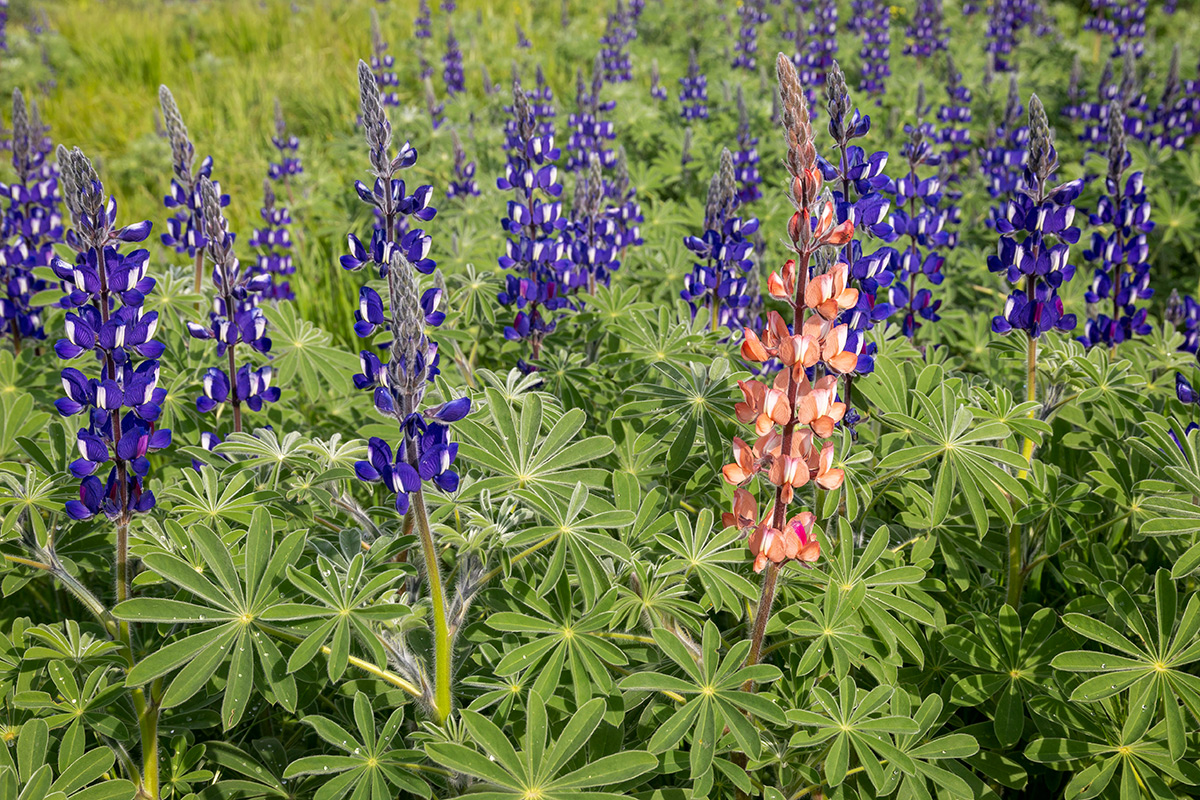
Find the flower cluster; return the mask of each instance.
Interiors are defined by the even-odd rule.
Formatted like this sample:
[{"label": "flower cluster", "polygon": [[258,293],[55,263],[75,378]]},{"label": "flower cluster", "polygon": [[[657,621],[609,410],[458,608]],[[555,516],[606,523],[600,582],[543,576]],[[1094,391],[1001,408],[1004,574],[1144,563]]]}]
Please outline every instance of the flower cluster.
[{"label": "flower cluster", "polygon": [[[202,160],[199,167],[195,167],[195,151],[177,104],[170,90],[164,85],[159,88],[160,107],[172,153],[172,165],[173,177],[168,195],[164,196],[164,205],[175,212],[167,222],[167,231],[160,236],[163,244],[174,248],[177,253],[185,252],[195,259],[195,291],[199,293],[203,280],[203,260],[207,239],[204,228],[200,181],[211,179],[213,164],[211,156]],[[220,207],[228,206],[229,198],[217,191],[217,200]]]},{"label": "flower cluster", "polygon": [[668,95],[666,87],[661,84],[661,76],[657,59],[652,60],[650,72],[651,84],[650,93],[653,100],[662,101],[666,100]]},{"label": "flower cluster", "polygon": [[973,92],[962,83],[962,74],[957,68],[952,58],[948,55],[946,59],[947,71],[946,93],[948,101],[940,106],[938,112],[938,121],[942,123],[938,136],[938,142],[943,145],[940,155],[942,162],[948,166],[954,165],[966,159],[972,153],[970,125],[972,118],[971,104]]},{"label": "flower cluster", "polygon": [[289,227],[293,221],[288,208],[280,205],[270,180],[264,180],[263,205],[259,212],[264,224],[254,230],[249,241],[250,246],[258,252],[254,275],[268,275],[271,283],[262,289],[259,297],[273,303],[294,299],[289,278],[295,271],[292,254],[292,241]]},{"label": "flower cluster", "polygon": [[[1024,110],[1018,90],[1016,76],[1011,76],[1004,114],[1000,123],[989,134],[984,146],[980,151],[980,167],[987,181],[988,191],[991,197],[1000,200],[1013,194],[1018,188],[1028,156],[1029,129],[1024,123]],[[994,227],[1001,208],[993,207],[988,225]]]},{"label": "flower cluster", "polygon": [[[272,341],[267,335],[267,320],[258,305],[259,298],[272,287],[273,273],[260,271],[257,267],[243,268],[233,249],[234,237],[222,212],[215,185],[207,178],[201,178],[199,188],[201,194],[207,258],[213,263],[212,280],[216,293],[206,326],[190,321],[187,328],[194,339],[215,341],[217,358],[227,358],[227,368],[213,367],[207,370],[203,383],[203,394],[196,399],[197,411],[207,414],[227,404],[232,410],[234,432],[242,432],[242,405],[254,411],[261,410],[263,403],[278,401],[281,389],[272,385],[273,367],[268,364],[255,369],[248,363],[238,365],[237,348],[240,343],[262,354],[269,353]],[[208,439],[215,445],[220,440],[213,433]]]},{"label": "flower cluster", "polygon": [[[890,223],[898,236],[907,238],[909,246],[897,252],[892,270],[898,279],[890,291],[890,303],[903,312],[902,333],[913,339],[922,324],[917,318],[937,322],[941,299],[934,300],[930,288],[917,288],[917,278],[922,277],[935,286],[942,284],[944,257],[937,248],[950,244],[950,235],[945,228],[950,215],[947,209],[941,207],[943,196],[941,182],[938,176],[920,177],[920,167],[938,164],[928,137],[929,129],[918,117],[918,125],[905,126],[910,138],[901,152],[908,164],[908,174],[890,184],[895,209]],[[921,104],[918,99],[918,115]]]},{"label": "flower cluster", "polygon": [[1160,149],[1170,148],[1176,150],[1182,150],[1194,128],[1192,117],[1195,110],[1195,105],[1185,92],[1180,76],[1180,45],[1176,43],[1173,49],[1167,75],[1164,81],[1163,90],[1158,103],[1150,115],[1147,128],[1151,144]]},{"label": "flower cluster", "polygon": [[1173,290],[1167,305],[1166,320],[1174,329],[1179,330],[1181,326],[1184,341],[1179,350],[1200,357],[1200,303],[1195,298],[1186,295],[1181,297],[1178,292]]},{"label": "flower cluster", "polygon": [[859,90],[864,92],[869,97],[880,97],[886,93],[886,79],[891,75],[890,64],[890,42],[891,6],[886,0],[867,0],[868,7],[862,16],[862,45],[860,51],[862,70]]},{"label": "flower cluster", "polygon": [[1082,84],[1082,65],[1080,57],[1076,55],[1074,59],[1068,83],[1066,104],[1060,109],[1060,113],[1069,120],[1077,121],[1083,118],[1085,113],[1086,89]]},{"label": "flower cluster", "polygon": [[[1091,245],[1083,254],[1086,260],[1097,263],[1093,281],[1085,297],[1090,311],[1080,341],[1089,347],[1101,344],[1112,347],[1136,335],[1148,335],[1153,328],[1147,320],[1147,309],[1136,307],[1137,300],[1148,300],[1155,292],[1150,286],[1147,234],[1154,226],[1141,172],[1135,172],[1125,179],[1124,174],[1130,161],[1126,145],[1124,112],[1119,102],[1113,101],[1109,111],[1108,172],[1106,178],[1106,194],[1100,198],[1096,211],[1089,217],[1094,226],[1112,226],[1107,234],[1097,231],[1093,233]],[[1111,314],[1104,313],[1098,307],[1105,302],[1111,302]]]},{"label": "flower cluster", "polygon": [[576,87],[576,97],[577,111],[568,117],[568,125],[571,131],[567,145],[568,158],[565,166],[571,173],[588,169],[591,156],[597,155],[603,168],[610,168],[615,161],[616,153],[605,144],[616,139],[616,134],[613,122],[603,119],[603,115],[616,107],[615,101],[602,101],[599,96],[604,85],[604,66],[602,57],[598,54],[594,61],[590,86],[584,80],[582,69],[577,70]]},{"label": "flower cluster", "polygon": [[[360,352],[361,373],[353,376],[356,387],[373,391],[375,408],[398,422],[401,441],[395,449],[383,438],[373,437],[368,442],[368,459],[355,464],[356,475],[363,481],[383,484],[395,497],[395,508],[402,514],[409,510],[410,497],[419,497],[424,480],[449,493],[456,490],[460,479],[453,468],[458,446],[450,440],[448,424],[461,419],[470,411],[470,398],[451,399],[432,408],[421,408],[427,385],[438,373],[438,345],[428,339],[425,328],[439,326],[446,316],[437,310],[441,295],[439,287],[420,292],[418,273],[431,274],[437,265],[426,257],[431,239],[418,228],[396,239],[394,219],[402,215],[427,222],[437,213],[428,203],[433,187],[423,185],[407,197],[405,182],[396,176],[416,163],[417,153],[406,143],[393,155],[391,126],[370,67],[359,61],[360,102],[374,183],[372,188],[356,181],[359,198],[381,213],[385,223],[376,226],[372,234],[373,252],[369,262],[353,256],[343,257],[343,264],[353,270],[369,264],[387,286],[387,308],[378,292],[366,285],[360,288],[360,307],[355,332],[362,338],[383,330],[390,334],[386,364],[372,349]],[[356,237],[351,235],[351,251],[362,249]]]},{"label": "flower cluster", "polygon": [[468,161],[457,131],[452,131],[453,155],[453,178],[448,182],[446,194],[447,199],[471,197],[480,195],[480,189],[475,179],[476,169],[476,161]]},{"label": "flower cluster", "polygon": [[606,196],[610,202],[607,208],[607,214],[613,219],[615,227],[613,233],[614,245],[622,255],[628,247],[642,245],[644,241],[641,236],[640,226],[644,219],[641,207],[636,197],[636,190],[630,179],[627,156],[624,147],[618,147],[613,179],[606,186]]},{"label": "flower cluster", "polygon": [[444,113],[445,107],[445,102],[438,102],[432,83],[427,77],[424,82],[424,93],[426,104],[426,109],[430,117],[432,130],[436,131],[445,121]]},{"label": "flower cluster", "polygon": [[906,30],[907,41],[903,50],[904,55],[914,56],[920,59],[928,58],[937,52],[949,50],[949,29],[945,22],[942,0],[917,0],[910,24]]},{"label": "flower cluster", "polygon": [[806,92],[806,99],[810,107],[815,105],[817,88],[824,85],[828,71],[832,66],[837,53],[838,10],[836,0],[815,0],[812,8],[811,23],[804,27],[804,15],[798,12],[795,36],[797,55],[793,60]]},{"label": "flower cluster", "polygon": [[0,275],[5,291],[0,297],[0,336],[7,334],[11,339],[15,353],[19,353],[23,339],[45,339],[41,308],[31,303],[36,294],[51,287],[50,283],[34,275],[33,269],[50,265],[55,257],[53,245],[63,240],[64,231],[60,208],[59,180],[47,159],[49,144],[35,106],[27,108],[20,90],[13,91],[12,162],[17,179],[10,184],[0,184],[0,196],[7,200],[0,226]]},{"label": "flower cluster", "polygon": [[279,153],[279,161],[270,163],[268,167],[268,177],[272,180],[282,182],[290,193],[290,179],[303,172],[303,167],[298,155],[300,142],[296,136],[289,134],[280,102],[276,97],[275,104],[275,133],[272,138],[272,143]]},{"label": "flower cluster", "polygon": [[[500,267],[508,270],[505,288],[498,295],[498,301],[505,306],[515,306],[517,310],[513,323],[505,328],[504,336],[511,341],[529,340],[531,360],[539,359],[544,338],[555,330],[559,313],[570,305],[562,289],[561,275],[569,266],[561,233],[567,225],[558,198],[563,193],[554,163],[562,153],[554,145],[553,135],[542,133],[529,101],[518,80],[513,81],[514,144],[505,173],[496,183],[500,190],[514,192],[514,199],[509,201],[503,227],[509,235],[505,253],[499,260]],[[534,371],[534,367],[521,360],[518,365],[523,371]]]},{"label": "flower cluster", "polygon": [[687,74],[679,79],[680,86],[679,101],[681,105],[681,116],[686,121],[701,119],[708,120],[707,91],[707,76],[701,73],[695,49],[689,53],[689,62]]},{"label": "flower cluster", "polygon": [[[399,79],[395,71],[395,57],[389,53],[389,43],[384,39],[378,14],[372,9],[371,25],[372,54],[370,60],[370,65],[377,82],[381,88],[381,98],[385,105],[399,106],[399,97],[398,93]],[[415,36],[418,40],[430,38],[432,34],[430,28],[428,0],[421,0],[420,11],[415,23]]]},{"label": "flower cluster", "polygon": [[[107,197],[92,164],[81,151],[59,147],[58,156],[64,199],[74,222],[68,241],[77,254],[72,264],[57,256],[51,265],[57,277],[70,287],[64,299],[66,336],[54,345],[59,358],[69,361],[90,353],[89,363],[100,367],[94,377],[72,366],[62,369],[62,384],[66,394],[54,405],[64,417],[86,414],[86,425],[77,432],[80,457],[69,465],[72,475],[81,480],[78,499],[67,502],[65,510],[72,519],[88,519],[100,513],[118,522],[125,531],[131,516],[149,511],[155,504],[154,494],[143,486],[150,467],[147,454],[170,446],[171,431],[156,427],[167,391],[158,387],[159,361],[165,347],[155,339],[159,314],[145,311],[146,296],[155,288],[155,280],[147,275],[149,253],[144,248],[122,254],[121,245],[145,241],[151,229],[149,221],[116,228],[116,200]],[[103,482],[99,473],[107,465],[111,465]]]},{"label": "flower cluster", "polygon": [[704,309],[711,331],[723,327],[736,332],[747,325],[746,311],[752,301],[745,276],[753,266],[753,245],[749,238],[758,228],[759,222],[754,218],[744,219],[736,213],[738,204],[734,161],[729,149],[722,149],[719,168],[710,182],[705,212],[704,231],[700,236],[686,236],[683,243],[697,258],[691,273],[685,277],[681,297],[689,303],[694,317]]},{"label": "flower cluster", "polygon": [[752,202],[762,197],[760,186],[763,181],[758,169],[760,161],[758,150],[758,137],[753,137],[749,115],[745,102],[743,88],[739,85],[737,93],[737,102],[739,121],[737,132],[738,151],[733,155],[735,176],[738,184],[737,196],[739,205]]},{"label": "flower cluster", "polygon": [[1058,289],[1073,277],[1075,269],[1069,262],[1070,245],[1078,241],[1081,231],[1072,225],[1075,211],[1073,203],[1082,190],[1082,181],[1071,181],[1051,188],[1048,184],[1057,167],[1057,154],[1053,144],[1053,133],[1040,100],[1033,94],[1029,106],[1029,143],[1022,188],[1006,204],[995,225],[1001,236],[997,254],[988,258],[989,271],[1005,274],[1010,284],[1024,283],[1024,288],[1013,289],[1001,314],[993,318],[992,330],[1003,335],[1019,329],[1035,340],[1048,331],[1056,329],[1068,332],[1075,328],[1075,315],[1065,315]]},{"label": "flower cluster", "polygon": [[[414,19],[414,31],[413,35],[415,39],[419,40],[432,38],[432,28],[431,9],[427,0],[419,0],[418,5],[418,12]],[[381,95],[385,93],[382,88],[390,84],[381,83]],[[372,62],[372,70],[377,69]],[[383,100],[387,104],[386,95]],[[376,54],[378,54],[378,48],[376,48]],[[376,76],[378,81],[378,72]]]},{"label": "flower cluster", "polygon": [[447,31],[446,51],[443,57],[443,77],[446,89],[447,95],[451,97],[465,91],[465,79],[463,67],[463,55],[457,39],[454,34],[452,26]]},{"label": "flower cluster", "polygon": [[739,26],[738,33],[734,46],[735,55],[732,61],[733,68],[752,72],[756,70],[758,47],[758,30],[760,25],[768,21],[769,17],[764,7],[764,0],[748,0],[738,5]]},{"label": "flower cluster", "polygon": [[517,46],[522,49],[528,49],[532,48],[532,43],[525,33],[519,22],[515,22],[515,31],[517,39]]},{"label": "flower cluster", "polygon": [[585,288],[589,294],[594,294],[598,285],[609,286],[611,274],[620,267],[619,253],[615,238],[616,224],[604,207],[605,185],[599,154],[592,153],[587,172],[578,174],[571,218],[563,238],[569,265],[562,273],[561,287],[567,294]]},{"label": "flower cluster", "polygon": [[598,55],[601,65],[603,81],[610,83],[624,83],[632,80],[631,60],[626,48],[637,35],[636,29],[621,0],[617,0],[615,10],[607,16],[606,30],[600,41],[600,51]]},{"label": "flower cluster", "polygon": [[[736,487],[732,511],[722,519],[747,534],[756,572],[770,566],[768,584],[779,566],[791,560],[810,564],[820,557],[820,546],[813,535],[815,519],[810,511],[789,516],[788,508],[798,490],[811,482],[829,491],[841,487],[845,473],[833,465],[835,446],[830,439],[847,410],[837,395],[841,375],[855,368],[858,356],[843,349],[849,329],[836,321],[841,312],[857,303],[857,291],[846,286],[847,267],[817,254],[832,255],[853,236],[853,223],[834,223],[833,202],[822,197],[822,177],[818,166],[810,117],[802,88],[791,60],[781,54],[777,62],[788,152],[785,160],[791,179],[789,196],[796,209],[787,227],[793,257],[769,278],[770,295],[790,306],[791,325],[774,310],[761,334],[747,327],[740,352],[748,360],[759,363],[778,358],[783,367],[768,384],[759,379],[738,382],[744,399],[735,407],[739,421],[754,426],[754,444],[734,439],[734,461],[722,469],[725,480]],[[760,519],[756,498],[746,487],[761,478],[773,488],[774,500]]]},{"label": "flower cluster", "polygon": [[[871,120],[854,108],[843,72],[835,61],[826,80],[829,117],[828,130],[837,150],[837,157],[833,163],[817,156],[824,180],[834,183],[835,220],[839,223],[849,223],[854,226],[850,238],[843,246],[841,257],[858,292],[855,305],[845,311],[839,320],[849,327],[848,349],[861,355],[854,373],[864,374],[873,371],[874,344],[865,344],[866,331],[893,314],[893,308],[881,291],[892,283],[894,276],[891,270],[897,254],[890,248],[882,247],[865,254],[862,240],[853,236],[863,230],[886,243],[897,237],[887,220],[890,202],[883,192],[891,183],[883,171],[889,159],[886,150],[867,154],[862,146],[850,144],[856,139],[864,138],[870,132]],[[852,426],[857,416],[852,407],[847,414],[847,424]],[[847,377],[847,405],[852,383]]]},{"label": "flower cluster", "polygon": [[990,6],[990,11],[986,29],[987,51],[992,57],[992,66],[995,71],[1001,73],[1015,71],[1014,53],[1018,40],[1018,35],[1025,12],[1023,6],[1026,0],[993,0]]}]

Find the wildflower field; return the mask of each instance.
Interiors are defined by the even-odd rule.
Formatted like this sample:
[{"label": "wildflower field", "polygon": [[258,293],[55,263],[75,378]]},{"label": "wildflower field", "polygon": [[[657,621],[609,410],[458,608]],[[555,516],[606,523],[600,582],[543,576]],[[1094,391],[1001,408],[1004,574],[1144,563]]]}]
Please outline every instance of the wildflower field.
[{"label": "wildflower field", "polygon": [[1191,0],[736,0],[0,0],[0,156],[0,800],[382,800],[386,798],[896,800],[1200,798],[1200,8]]}]

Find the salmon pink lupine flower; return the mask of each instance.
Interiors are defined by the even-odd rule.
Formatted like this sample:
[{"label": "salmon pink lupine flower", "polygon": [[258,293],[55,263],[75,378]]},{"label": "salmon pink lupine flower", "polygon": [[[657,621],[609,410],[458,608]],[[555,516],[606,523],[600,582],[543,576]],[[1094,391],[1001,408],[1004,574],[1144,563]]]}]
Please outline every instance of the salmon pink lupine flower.
[{"label": "salmon pink lupine flower", "polygon": [[837,318],[840,312],[855,307],[858,301],[859,290],[847,286],[848,268],[845,263],[838,263],[828,273],[815,277],[807,286],[805,300],[807,305],[825,319],[831,321]]},{"label": "salmon pink lupine flower", "polygon": [[769,562],[779,565],[791,560],[809,566],[820,558],[820,545],[812,531],[815,521],[814,515],[809,512],[803,512],[790,519],[783,531],[766,525],[759,525],[749,537],[749,546],[755,557],[753,567],[756,573],[761,572]]}]

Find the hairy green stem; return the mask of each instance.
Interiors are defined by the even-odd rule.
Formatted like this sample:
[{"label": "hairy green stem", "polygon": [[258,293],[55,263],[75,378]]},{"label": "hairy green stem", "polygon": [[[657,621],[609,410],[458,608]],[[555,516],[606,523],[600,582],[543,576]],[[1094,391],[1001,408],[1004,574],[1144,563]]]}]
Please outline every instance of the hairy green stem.
[{"label": "hairy green stem", "polygon": [[[1008,532],[1008,574],[1006,603],[1015,609],[1019,608],[1021,595],[1028,572],[1024,569],[1023,528],[1019,523],[1014,521]],[[1035,402],[1037,398],[1036,385],[1037,339],[1030,336],[1028,340],[1026,382],[1026,398],[1028,402]],[[1031,461],[1034,449],[1034,443],[1032,437],[1026,435],[1021,454],[1025,460]],[[1029,469],[1022,469],[1017,473],[1018,480],[1028,477]],[[1028,280],[1031,298],[1033,287],[1033,275]],[[1036,415],[1036,407],[1029,412],[1030,419]]]},{"label": "hairy green stem", "polygon": [[431,601],[434,633],[434,708],[439,724],[444,722],[451,712],[452,700],[451,688],[452,658],[450,635],[446,611],[445,597],[441,577],[439,556],[431,531],[422,489],[411,493],[415,519],[425,563],[427,582]]}]

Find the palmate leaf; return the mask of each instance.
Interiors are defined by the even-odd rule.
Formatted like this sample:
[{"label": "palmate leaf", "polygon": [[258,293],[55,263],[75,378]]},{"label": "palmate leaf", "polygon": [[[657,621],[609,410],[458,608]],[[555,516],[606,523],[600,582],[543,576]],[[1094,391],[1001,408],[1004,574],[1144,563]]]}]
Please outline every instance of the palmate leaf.
[{"label": "palmate leaf", "polygon": [[[1128,718],[1124,723],[1114,714],[1113,707],[1100,704],[1093,707],[1094,711],[1076,705],[1046,700],[1047,710],[1063,723],[1052,726],[1062,735],[1039,738],[1030,743],[1023,754],[1033,762],[1072,768],[1075,773],[1061,795],[1068,800],[1086,800],[1097,797],[1119,796],[1123,800],[1141,800],[1147,796],[1156,800],[1170,800],[1179,796],[1168,784],[1192,786],[1200,785],[1200,770],[1187,759],[1177,760],[1162,739],[1160,727],[1148,730],[1138,725],[1130,726]],[[1115,788],[1106,793],[1115,782]]]},{"label": "palmate leaf", "polygon": [[896,691],[891,698],[892,717],[913,720],[919,729],[913,734],[877,734],[911,760],[915,770],[912,775],[882,759],[869,766],[870,760],[864,762],[863,772],[847,780],[841,787],[856,785],[860,798],[890,796],[898,789],[897,797],[931,799],[935,796],[950,798],[970,798],[984,796],[985,784],[960,760],[972,757],[979,752],[979,745],[975,738],[966,733],[950,733],[939,736],[948,715],[943,712],[943,700],[939,695],[931,694],[914,710],[912,700],[906,691]]},{"label": "palmate leaf", "polygon": [[350,378],[358,369],[357,359],[353,354],[332,345],[330,336],[300,316],[293,304],[283,303],[273,307],[265,307],[264,311],[271,325],[272,351],[272,364],[277,371],[275,380],[278,385],[293,386],[299,381],[310,400],[322,397],[331,389],[335,392],[345,393],[351,390]]},{"label": "palmate leaf", "polygon": [[616,592],[609,590],[595,603],[577,607],[567,576],[563,575],[549,595],[514,579],[505,582],[506,593],[516,600],[518,611],[500,611],[492,613],[485,621],[488,626],[503,633],[527,634],[529,638],[515,646],[508,648],[494,670],[500,676],[520,674],[532,677],[531,689],[537,693],[552,692],[561,685],[564,669],[568,672],[576,704],[586,703],[595,693],[608,694],[614,689],[609,665],[623,666],[628,663],[627,657],[605,634],[613,614]]},{"label": "palmate leaf", "polygon": [[854,534],[850,523],[844,517],[838,519],[839,542],[835,552],[827,561],[819,562],[814,569],[805,572],[804,576],[820,585],[836,587],[840,591],[849,593],[861,586],[864,594],[856,609],[863,623],[893,652],[900,646],[919,664],[923,658],[923,651],[915,636],[909,631],[900,616],[931,627],[936,622],[928,607],[936,607],[936,602],[917,586],[925,577],[925,570],[915,565],[903,565],[901,556],[888,552],[888,529],[885,525],[877,529],[864,548],[856,552]]},{"label": "palmate leaf", "polygon": [[575,409],[566,412],[543,433],[543,403],[538,393],[529,393],[523,397],[519,408],[493,388],[486,389],[487,415],[476,413],[456,423],[460,457],[474,468],[482,470],[486,476],[465,488],[473,495],[486,490],[498,495],[520,488],[543,489],[563,497],[570,497],[577,484],[599,489],[606,483],[603,470],[582,466],[612,453],[614,442],[607,436],[596,436],[575,440],[587,417],[583,411]]},{"label": "palmate leaf", "polygon": [[837,698],[823,686],[815,686],[811,694],[816,704],[810,709],[793,709],[787,712],[788,721],[806,728],[793,735],[789,746],[807,748],[828,743],[823,769],[826,783],[830,787],[837,787],[846,779],[852,756],[858,761],[876,789],[880,789],[887,779],[880,761],[884,760],[910,777],[918,774],[915,759],[895,746],[885,734],[913,736],[920,732],[920,725],[911,718],[884,713],[894,691],[892,687],[878,686],[864,694],[850,677],[841,680],[837,687]]},{"label": "palmate leaf", "polygon": [[187,532],[211,572],[211,577],[197,571],[193,565],[166,551],[148,553],[143,559],[146,566],[195,600],[138,597],[119,604],[112,610],[116,618],[133,622],[180,624],[189,632],[145,655],[127,674],[127,686],[141,686],[154,679],[175,673],[167,683],[161,704],[165,708],[179,706],[200,692],[221,666],[229,662],[227,683],[223,695],[221,718],[226,730],[238,723],[256,690],[291,711],[297,706],[296,680],[287,672],[285,658],[273,639],[272,622],[313,616],[307,607],[290,608],[281,603],[277,589],[289,565],[297,559],[304,545],[305,532],[295,532],[275,546],[271,515],[262,507],[256,510],[246,535],[240,564],[235,564],[226,542],[204,526],[194,525]]},{"label": "palmate leaf", "polygon": [[639,419],[654,436],[670,443],[667,453],[666,465],[669,473],[677,472],[693,453],[697,441],[702,437],[711,463],[719,463],[726,457],[725,448],[731,437],[734,403],[729,387],[738,379],[748,377],[746,372],[734,373],[728,360],[719,357],[709,364],[690,362],[684,368],[668,363],[655,363],[654,367],[662,383],[638,383],[626,389],[626,396],[635,399],[622,405],[615,414],[616,419]]},{"label": "palmate leaf", "polygon": [[403,742],[399,737],[404,719],[403,707],[395,709],[381,728],[377,729],[375,712],[367,695],[359,691],[353,699],[353,723],[357,733],[351,733],[340,723],[323,716],[313,715],[304,717],[302,721],[311,727],[322,741],[340,752],[335,755],[315,755],[303,757],[291,763],[284,772],[284,780],[301,776],[319,776],[324,781],[313,795],[313,800],[337,800],[348,795],[357,800],[393,800],[397,795],[397,789],[428,798],[431,793],[429,787],[417,772],[422,755],[417,751],[394,748],[392,744]]},{"label": "palmate leaf", "polygon": [[213,524],[218,519],[226,522],[247,525],[256,509],[261,508],[264,502],[277,496],[272,492],[253,489],[253,475],[233,469],[219,474],[212,466],[202,465],[199,471],[187,469],[181,471],[187,486],[177,484],[164,490],[163,495],[176,501],[171,510],[181,525],[188,526],[197,523]]},{"label": "palmate leaf", "polygon": [[[122,779],[112,779],[111,771],[115,761],[115,754],[107,747],[99,747],[85,752],[83,738],[79,736],[73,743],[65,739],[56,742],[45,721],[34,718],[22,724],[15,746],[0,748],[0,798],[7,800],[128,800],[135,792],[134,784]],[[47,758],[56,745],[59,753],[57,764],[48,763]]]},{"label": "palmate leaf", "polygon": [[832,670],[837,679],[845,677],[852,667],[857,668],[864,666],[867,655],[886,657],[887,651],[864,631],[862,620],[858,612],[866,593],[865,585],[859,584],[847,592],[833,585],[827,587],[820,604],[809,602],[801,602],[777,611],[774,616],[788,631],[800,639],[809,641],[793,671],[793,678],[809,674],[819,667]]},{"label": "palmate leaf", "polygon": [[552,546],[548,565],[541,579],[538,591],[544,593],[557,583],[569,561],[572,568],[569,572],[577,581],[586,604],[594,604],[609,580],[603,561],[610,560],[626,564],[631,558],[630,549],[614,534],[635,522],[633,511],[610,509],[587,513],[597,503],[589,503],[590,494],[584,484],[577,484],[568,502],[564,504],[561,498],[546,490],[521,490],[515,493],[538,511],[548,524],[529,527],[509,539],[505,544],[512,549],[550,542]]},{"label": "palmate leaf", "polygon": [[385,663],[387,655],[372,627],[374,622],[391,622],[410,615],[412,610],[403,604],[381,601],[397,580],[415,572],[411,565],[389,562],[382,569],[367,573],[367,556],[361,552],[353,556],[344,570],[323,555],[316,558],[316,575],[288,564],[287,579],[313,601],[307,604],[279,604],[264,614],[266,620],[309,618],[321,620],[294,649],[287,663],[287,672],[292,673],[314,660],[328,642],[330,652],[325,664],[330,681],[338,681],[348,666],[351,640],[357,640],[370,650],[376,663]]},{"label": "palmate leaf", "polygon": [[713,532],[714,515],[711,509],[703,508],[694,523],[684,512],[676,511],[674,517],[677,529],[676,533],[659,533],[654,539],[673,556],[661,566],[666,574],[677,573],[688,579],[696,578],[704,590],[704,600],[715,612],[727,609],[740,611],[745,600],[754,600],[759,590],[736,569],[731,569],[728,565],[744,566],[747,560],[744,549],[741,545],[742,535],[735,527]]},{"label": "palmate leaf", "polygon": [[603,368],[627,369],[633,376],[644,377],[657,365],[670,364],[680,369],[687,369],[687,365],[716,345],[720,336],[707,330],[707,321],[700,314],[693,318],[686,304],[681,302],[672,307],[661,303],[656,310],[635,312],[629,317],[616,321],[611,329],[619,336],[623,346],[621,352],[604,354],[598,361]]},{"label": "palmate leaf", "polygon": [[605,702],[597,697],[578,708],[548,746],[551,729],[545,701],[535,690],[529,694],[523,751],[518,752],[501,729],[481,714],[466,709],[460,713],[471,738],[483,752],[465,745],[448,742],[426,744],[426,752],[433,761],[457,772],[472,776],[488,786],[481,791],[471,791],[458,796],[478,800],[527,800],[534,797],[543,800],[620,800],[628,795],[594,790],[600,787],[617,785],[647,773],[658,765],[658,759],[644,751],[625,751],[604,756],[571,771],[567,766],[595,732],[604,714]]},{"label": "palmate leaf", "polygon": [[[1159,468],[1168,481],[1142,484],[1148,495],[1140,505],[1147,513],[1138,530],[1144,536],[1188,535],[1200,531],[1200,506],[1194,501],[1200,494],[1200,430],[1187,431],[1183,422],[1151,414],[1141,424],[1147,436],[1130,439],[1133,449]],[[1173,571],[1174,577],[1183,577],[1200,566],[1200,545],[1190,549],[1179,561]]]},{"label": "palmate leaf", "polygon": [[[931,365],[922,372],[916,390],[909,393],[919,409],[917,413],[886,412],[881,418],[888,426],[902,431],[921,443],[886,455],[875,468],[878,473],[902,472],[935,460],[932,524],[942,524],[953,501],[961,498],[966,505],[981,537],[989,528],[989,511],[999,514],[1006,525],[1011,524],[1014,499],[1019,506],[1028,502],[1025,487],[1008,470],[1028,469],[1029,463],[1019,453],[986,442],[1008,440],[1012,431],[1010,425],[997,421],[977,423],[957,381],[946,381],[940,366]],[[933,385],[927,392],[920,389],[921,384]]]},{"label": "palmate leaf", "polygon": [[[783,712],[765,695],[742,690],[746,682],[769,683],[782,677],[777,667],[765,664],[744,666],[750,645],[748,640],[739,641],[722,657],[720,653],[721,640],[716,626],[709,620],[704,626],[700,656],[696,658],[673,632],[657,627],[652,633],[655,643],[683,674],[679,675],[653,671],[639,672],[622,679],[619,685],[623,691],[635,690],[680,695],[687,698],[655,732],[648,745],[651,752],[660,753],[675,749],[686,736],[690,741],[689,765],[691,777],[698,780],[713,767],[718,748],[739,750],[757,759],[762,751],[761,733],[746,718],[747,713],[778,726],[785,723]],[[733,739],[726,744],[724,732],[727,728]]]},{"label": "palmate leaf", "polygon": [[1028,697],[1043,693],[1053,680],[1049,660],[1073,642],[1069,631],[1055,630],[1056,621],[1053,609],[1040,609],[1029,618],[1024,628],[1016,611],[1006,603],[994,617],[978,612],[970,613],[973,629],[957,625],[948,626],[943,633],[942,644],[958,661],[970,667],[973,674],[960,678],[952,690],[951,699],[957,705],[977,707],[996,697],[996,708],[992,717],[995,736],[1002,747],[1010,748],[1020,740],[1025,728],[1025,702]]},{"label": "palmate leaf", "polygon": [[[1072,651],[1059,654],[1051,662],[1054,669],[1092,675],[1073,689],[1071,702],[1097,703],[1127,691],[1129,714],[1122,732],[1123,739],[1138,740],[1155,722],[1160,706],[1170,754],[1173,760],[1181,760],[1187,748],[1187,731],[1195,729],[1195,721],[1200,721],[1200,678],[1192,673],[1193,665],[1200,661],[1200,594],[1193,594],[1180,616],[1176,588],[1167,570],[1161,568],[1155,575],[1155,626],[1151,629],[1143,616],[1140,605],[1122,585],[1110,581],[1103,584],[1105,598],[1116,621],[1123,623],[1121,631],[1100,618],[1071,612],[1063,617],[1064,624],[1076,633],[1101,645],[1105,651]],[[1187,709],[1194,721],[1189,726],[1183,708]]]}]

